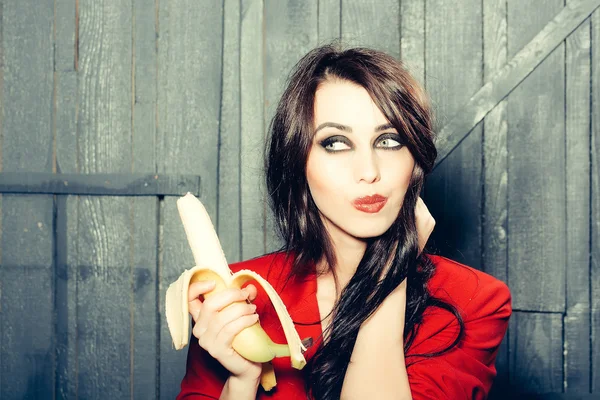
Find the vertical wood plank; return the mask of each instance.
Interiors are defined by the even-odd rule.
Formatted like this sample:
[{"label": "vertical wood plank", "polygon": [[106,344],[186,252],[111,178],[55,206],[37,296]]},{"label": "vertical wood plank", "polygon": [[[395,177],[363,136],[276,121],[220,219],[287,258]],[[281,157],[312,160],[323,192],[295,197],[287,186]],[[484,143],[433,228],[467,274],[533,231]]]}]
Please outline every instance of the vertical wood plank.
[{"label": "vertical wood plank", "polygon": [[[4,195],[2,199],[0,252],[1,256],[0,286],[0,395],[2,399],[42,398],[53,395],[55,386],[54,339],[54,282],[53,197],[45,195],[36,196]],[[52,121],[54,1],[21,1],[16,2],[2,2],[1,45],[2,59],[0,79],[2,110],[0,121],[2,137],[2,170],[14,172],[52,172]]]},{"label": "vertical wood plank", "polygon": [[[77,316],[78,396],[90,399],[130,397],[131,388],[131,311],[133,306],[131,296],[131,206],[128,198],[81,196],[78,205],[78,227]],[[117,1],[79,1],[79,84],[78,88],[79,104],[78,120],[80,173],[126,173],[131,170],[132,72],[132,1]]]},{"label": "vertical wood plank", "polygon": [[68,399],[77,398],[77,381],[78,377],[77,364],[77,275],[78,257],[77,252],[78,230],[78,196],[56,196],[56,254],[57,258],[56,267],[56,361],[57,366],[56,377],[56,398],[61,399]]},{"label": "vertical wood plank", "polygon": [[[266,0],[265,5],[265,80],[264,84],[265,90],[265,129],[269,126],[276,109],[278,101],[283,91],[286,79],[293,66],[297,63],[300,58],[317,45],[318,37],[318,1],[304,2],[299,2],[292,0]],[[266,252],[275,251],[281,247],[282,241],[277,237],[272,212],[267,209],[266,238]],[[261,190],[265,199],[265,205],[267,195],[264,174],[261,172]]]},{"label": "vertical wood plank", "polygon": [[[513,292],[513,306],[518,309],[563,312],[565,305],[565,267],[566,263],[565,212],[565,160],[564,45],[560,44],[508,97],[509,128],[508,139],[509,171],[508,182],[508,195],[510,207],[508,211],[509,285]],[[508,53],[509,59],[527,43],[562,9],[563,0],[546,1],[544,8],[529,2],[508,0]]]},{"label": "vertical wood plank", "polygon": [[400,14],[401,18],[400,24],[401,30],[401,58],[412,75],[423,85],[425,85],[425,2],[421,0],[403,0],[400,2],[401,10]]},{"label": "vertical wood plank", "polygon": [[591,71],[592,75],[591,80],[592,104],[591,111],[592,123],[591,138],[592,142],[591,151],[592,210],[590,219],[591,227],[591,268],[590,285],[591,289],[592,343],[591,355],[592,369],[591,389],[593,393],[600,393],[600,51],[597,50],[600,43],[600,10],[596,10],[591,16],[591,48],[592,64]]},{"label": "vertical wood plank", "polygon": [[[461,8],[449,1],[431,0],[426,3],[426,85],[431,97],[434,108],[438,131],[482,85],[483,68],[482,37],[482,1],[470,0],[463,2]],[[482,162],[482,136],[480,124],[443,163],[438,166],[428,179],[425,191],[425,201],[437,222],[432,238],[433,247],[443,254],[477,269],[481,269],[481,248]]]},{"label": "vertical wood plank", "polygon": [[[223,8],[222,2],[213,2],[209,5],[191,0],[161,0],[158,4],[159,8],[158,59],[158,93],[157,156],[159,173],[182,173],[200,175],[202,179],[201,199],[214,223],[218,221],[217,214],[219,117],[221,104]],[[176,207],[176,197],[164,198],[159,213],[160,222],[159,287],[160,361],[159,372],[160,398],[169,399],[175,398],[185,371],[186,351],[175,352],[168,329],[164,309],[165,296],[167,287],[178,278],[184,269],[192,267],[194,263]]]},{"label": "vertical wood plank", "polygon": [[[130,199],[132,218],[132,251],[133,255],[132,276],[132,329],[131,334],[132,370],[132,398],[147,399],[156,398],[158,356],[157,352],[158,336],[157,274],[158,236],[158,199],[154,197],[135,197]],[[156,82],[157,66],[156,41],[157,28],[156,23],[156,4],[154,0],[133,0],[133,7],[133,85],[134,89],[132,139],[132,172],[141,173],[156,172],[156,96],[157,86]]]},{"label": "vertical wood plank", "polygon": [[400,56],[400,3],[396,0],[342,0],[341,11],[341,36],[344,43],[353,46],[362,46],[369,47],[384,51],[397,58]]},{"label": "vertical wood plank", "polygon": [[562,340],[563,319],[561,314],[555,313],[536,313],[514,312],[509,323],[511,332],[510,341],[510,373],[511,385],[518,393],[558,393],[562,392],[563,381],[562,368],[563,359]]},{"label": "vertical wood plank", "polygon": [[318,43],[321,44],[327,43],[335,40],[339,40],[341,32],[340,26],[341,18],[341,0],[318,0]]},{"label": "vertical wood plank", "polygon": [[224,0],[223,55],[223,83],[221,93],[221,107],[219,144],[218,212],[217,231],[223,250],[228,262],[236,262],[241,260],[241,233],[240,229],[242,211],[240,205],[241,196],[240,187],[241,168],[240,161],[242,132],[241,126],[240,81],[240,26],[241,13],[239,0]]},{"label": "vertical wood plank", "polygon": [[565,393],[588,393],[590,388],[590,339],[589,275],[590,233],[589,219],[590,213],[590,139],[590,22],[586,21],[566,38],[566,172],[566,237],[567,241],[566,252],[566,306],[564,347],[565,359]]},{"label": "vertical wood plank", "polygon": [[[507,188],[508,161],[507,154],[507,100],[503,100],[485,117],[483,131],[484,193],[482,233],[483,237],[483,270],[507,283],[508,282],[507,223],[507,211],[508,207]],[[507,61],[507,13],[505,0],[483,2],[484,66],[484,82],[488,82],[497,71],[504,67]],[[508,332],[501,344],[496,359],[497,376],[494,382],[494,391],[508,387],[508,343],[511,332]]]},{"label": "vertical wood plank", "polygon": [[[77,253],[78,231],[78,196],[56,196],[56,273],[55,307],[56,317],[56,398],[61,399],[77,398],[77,276],[78,258]],[[56,0],[55,5],[56,30],[55,37],[55,59],[54,130],[56,155],[55,160],[57,173],[79,173],[78,158],[77,131],[78,76],[75,70],[76,58],[76,0]]]},{"label": "vertical wood plank", "polygon": [[241,38],[240,49],[241,130],[242,134],[241,141],[241,203],[242,259],[247,259],[263,254],[266,250],[266,228],[265,224],[266,212],[264,200],[264,193],[261,189],[264,185],[263,163],[264,135],[265,130],[264,121],[264,75],[263,22],[264,8],[263,0],[242,0]]}]

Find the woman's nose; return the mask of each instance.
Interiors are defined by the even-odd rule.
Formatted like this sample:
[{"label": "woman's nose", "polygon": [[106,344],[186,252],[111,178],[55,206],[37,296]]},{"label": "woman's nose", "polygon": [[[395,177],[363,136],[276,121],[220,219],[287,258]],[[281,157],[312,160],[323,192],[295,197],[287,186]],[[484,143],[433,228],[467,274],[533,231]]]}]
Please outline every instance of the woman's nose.
[{"label": "woman's nose", "polygon": [[366,151],[362,152],[356,152],[354,159],[354,173],[356,182],[360,182],[371,183],[377,182],[380,178],[380,170],[378,161],[377,156],[374,152],[370,151]]}]

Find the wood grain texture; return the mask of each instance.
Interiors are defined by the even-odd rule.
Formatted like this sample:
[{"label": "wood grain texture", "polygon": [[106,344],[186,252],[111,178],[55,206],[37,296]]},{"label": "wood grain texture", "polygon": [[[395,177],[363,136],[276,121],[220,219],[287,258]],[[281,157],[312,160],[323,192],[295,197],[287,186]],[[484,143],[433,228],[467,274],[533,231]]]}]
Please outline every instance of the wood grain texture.
[{"label": "wood grain texture", "polygon": [[[565,210],[565,159],[564,44],[560,46],[542,62],[508,97],[509,128],[508,135],[509,172],[508,179],[508,199],[510,206],[508,212],[509,282],[513,295],[513,308],[526,310],[563,312],[565,308],[565,267],[566,263]],[[562,8],[562,0],[547,1],[546,7],[540,8],[530,3],[515,1],[508,2],[508,50],[510,58],[533,38]]]},{"label": "wood grain texture", "polygon": [[398,1],[390,0],[342,0],[341,5],[341,37],[344,43],[353,46],[362,46],[369,47],[384,51],[397,58],[400,56],[400,5]]},{"label": "wood grain texture", "polygon": [[[265,5],[265,93],[265,127],[268,127],[274,115],[280,97],[283,92],[288,75],[296,63],[308,52],[318,44],[318,14],[317,3],[303,4],[293,0],[266,0]],[[266,251],[270,252],[281,248],[283,241],[277,236],[275,224],[271,210],[267,207],[266,221]],[[263,178],[261,186],[266,205],[268,195]]]},{"label": "wood grain texture", "polygon": [[563,386],[562,366],[563,362],[562,337],[563,319],[561,314],[549,313],[535,313],[513,312],[509,323],[511,332],[510,341],[510,382],[514,391],[522,393],[539,393],[562,392]]},{"label": "wood grain texture", "polygon": [[[56,243],[55,296],[56,332],[56,399],[77,399],[78,372],[77,323],[78,296],[77,289],[78,253],[78,196],[56,196],[56,216],[55,231]],[[56,21],[55,54],[54,130],[55,142],[55,173],[77,174],[79,170],[78,137],[78,75],[75,70],[76,48],[76,0],[57,0],[55,14]]]},{"label": "wood grain texture", "polygon": [[401,59],[414,77],[423,85],[425,85],[425,6],[426,2],[421,0],[404,0],[400,2],[401,9],[400,14],[401,18],[400,23],[401,30],[400,45]]},{"label": "wood grain texture", "polygon": [[[265,253],[266,249],[266,209],[264,201],[264,184],[263,161],[265,128],[265,108],[264,85],[265,52],[263,45],[264,4],[262,0],[242,0],[242,7],[240,55],[241,127],[241,205],[242,259],[252,258]],[[277,70],[278,75],[282,72]]]},{"label": "wood grain texture", "polygon": [[236,262],[241,260],[241,241],[242,233],[240,229],[242,212],[241,207],[241,166],[240,161],[242,133],[241,129],[240,78],[240,26],[241,12],[239,0],[224,0],[223,57],[223,81],[221,93],[221,102],[219,160],[219,175],[218,220],[216,224],[217,231],[223,250],[228,262]]},{"label": "wood grain texture", "polygon": [[495,77],[478,91],[452,118],[444,127],[440,133],[437,144],[438,150],[438,159],[436,164],[441,163],[453,150],[501,99],[505,97],[526,77],[559,45],[563,42],[564,38],[580,25],[594,10],[600,6],[600,0],[582,0],[571,2],[550,22],[538,33],[534,39],[509,61],[505,68],[498,72]]},{"label": "wood grain texture", "polygon": [[[507,226],[507,212],[508,208],[507,187],[508,164],[507,147],[507,105],[504,99],[485,117],[483,128],[483,171],[484,175],[483,192],[483,213],[482,232],[483,270],[507,283],[508,279]],[[488,82],[498,70],[504,67],[507,61],[507,13],[505,0],[483,1],[484,67],[484,82]],[[508,387],[509,371],[508,345],[511,332],[507,333],[498,351],[496,360],[497,376],[494,382],[494,390]]]},{"label": "wood grain texture", "polygon": [[[482,83],[482,42],[483,38],[482,25],[482,6],[480,1],[472,0],[464,2],[463,7],[456,7],[451,2],[436,0],[427,2],[426,11],[426,70],[426,85],[431,97],[437,122],[436,129],[445,124],[447,117],[457,112],[462,104],[480,88]],[[481,247],[482,161],[481,128],[477,127],[469,137],[465,139],[455,153],[449,156],[444,165],[434,171],[427,180],[424,199],[436,221],[436,228],[432,236],[432,244],[442,254],[475,268],[481,269]]]},{"label": "wood grain texture", "polygon": [[[53,196],[25,196],[3,195],[1,206],[1,226],[0,311],[0,399],[42,398],[54,394],[55,383],[54,340],[54,279]],[[0,83],[2,110],[0,117],[2,148],[2,170],[12,172],[21,171],[52,172],[52,118],[54,5],[52,1],[21,1],[1,3],[1,63]]]},{"label": "wood grain texture", "polygon": [[76,39],[76,0],[55,0],[55,41],[54,64],[54,71],[59,72],[70,72],[75,70],[75,66],[76,48],[77,44]]},{"label": "wood grain texture", "polygon": [[318,43],[321,44],[341,39],[341,8],[342,0],[317,0],[318,4]]},{"label": "wood grain texture", "polygon": [[[159,339],[157,333],[159,328],[157,271],[158,243],[158,211],[159,201],[156,196],[130,198],[131,216],[131,286],[131,327],[132,377],[131,398],[148,399],[157,398],[157,369],[159,362],[157,347]],[[156,123],[157,63],[156,40],[157,33],[156,4],[153,0],[133,0],[133,107],[132,146],[131,150],[132,162],[131,173],[156,172],[157,156]]]},{"label": "wood grain texture", "polygon": [[56,268],[55,272],[56,292],[55,308],[56,316],[56,399],[70,399],[77,398],[78,367],[77,326],[77,303],[78,239],[78,196],[56,196]]},{"label": "wood grain texture", "polygon": [[590,283],[591,291],[592,341],[591,356],[592,366],[591,389],[593,393],[600,393],[600,51],[597,50],[600,43],[600,11],[596,9],[591,18],[591,40],[592,46],[591,55],[592,59],[591,72],[591,92],[592,96],[591,119],[592,124],[591,135],[591,179],[592,199],[590,220],[591,226],[591,270]]},{"label": "wood grain texture", "polygon": [[[77,388],[79,397],[91,399],[129,397],[132,383],[131,366],[132,355],[131,342],[132,331],[131,322],[132,296],[131,285],[132,241],[130,200],[125,198],[81,196],[77,205],[78,240],[77,245],[78,264],[77,273]],[[79,1],[78,118],[79,168],[81,173],[125,173],[131,171],[132,122],[132,2],[120,1]]]},{"label": "wood grain texture", "polygon": [[565,357],[565,391],[569,393],[588,393],[590,389],[590,342],[589,337],[590,329],[589,280],[590,228],[589,224],[590,208],[590,69],[590,22],[586,21],[566,38],[566,93],[566,217],[566,307],[564,343]]},{"label": "wood grain texture", "polygon": [[[218,196],[218,158],[219,120],[221,101],[223,9],[222,2],[201,3],[191,0],[160,0],[158,4],[158,13],[157,140],[158,148],[157,155],[157,173],[189,173],[203,176],[201,199],[214,224],[217,220]],[[159,241],[160,245],[158,278],[159,286],[159,351],[160,363],[159,370],[160,398],[171,399],[178,393],[185,370],[186,351],[174,351],[164,312],[165,293],[170,283],[174,282],[184,270],[194,265],[192,256],[176,207],[176,198],[167,197],[161,204],[160,211]]]}]

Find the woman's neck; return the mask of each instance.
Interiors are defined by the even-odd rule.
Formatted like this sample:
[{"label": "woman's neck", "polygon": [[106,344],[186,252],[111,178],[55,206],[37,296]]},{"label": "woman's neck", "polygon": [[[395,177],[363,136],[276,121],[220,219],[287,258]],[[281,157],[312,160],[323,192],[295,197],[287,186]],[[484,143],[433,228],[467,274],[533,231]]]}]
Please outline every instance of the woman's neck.
[{"label": "woman's neck", "polygon": [[354,274],[366,250],[367,242],[359,238],[354,237],[343,231],[328,220],[325,225],[331,239],[334,251],[336,262],[332,267],[338,277],[340,286],[344,287]]}]

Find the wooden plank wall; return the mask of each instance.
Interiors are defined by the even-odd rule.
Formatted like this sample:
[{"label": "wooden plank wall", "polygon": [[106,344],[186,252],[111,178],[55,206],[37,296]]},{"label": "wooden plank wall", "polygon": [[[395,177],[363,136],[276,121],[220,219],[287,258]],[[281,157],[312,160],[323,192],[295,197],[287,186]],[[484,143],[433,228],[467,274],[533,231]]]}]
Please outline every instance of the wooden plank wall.
[{"label": "wooden plank wall", "polygon": [[[373,46],[401,58],[431,94],[438,131],[565,6],[576,6],[582,0],[505,1],[451,0],[212,0],[0,0],[0,172],[187,174],[201,176],[201,197],[217,227],[227,258],[233,262],[275,250],[281,245],[264,200],[263,150],[266,132],[289,70],[304,53],[318,44],[341,38],[346,44]],[[499,399],[515,393],[554,393],[581,394],[600,391],[600,175],[600,9],[586,20],[478,124],[431,176],[423,194],[438,224],[431,245],[442,254],[492,274],[510,285],[515,311],[497,359],[498,375],[494,392]],[[174,398],[184,371],[186,352],[173,351],[163,311],[165,288],[193,263],[172,196],[144,197],[3,194],[0,200],[0,399],[41,398]]]}]

